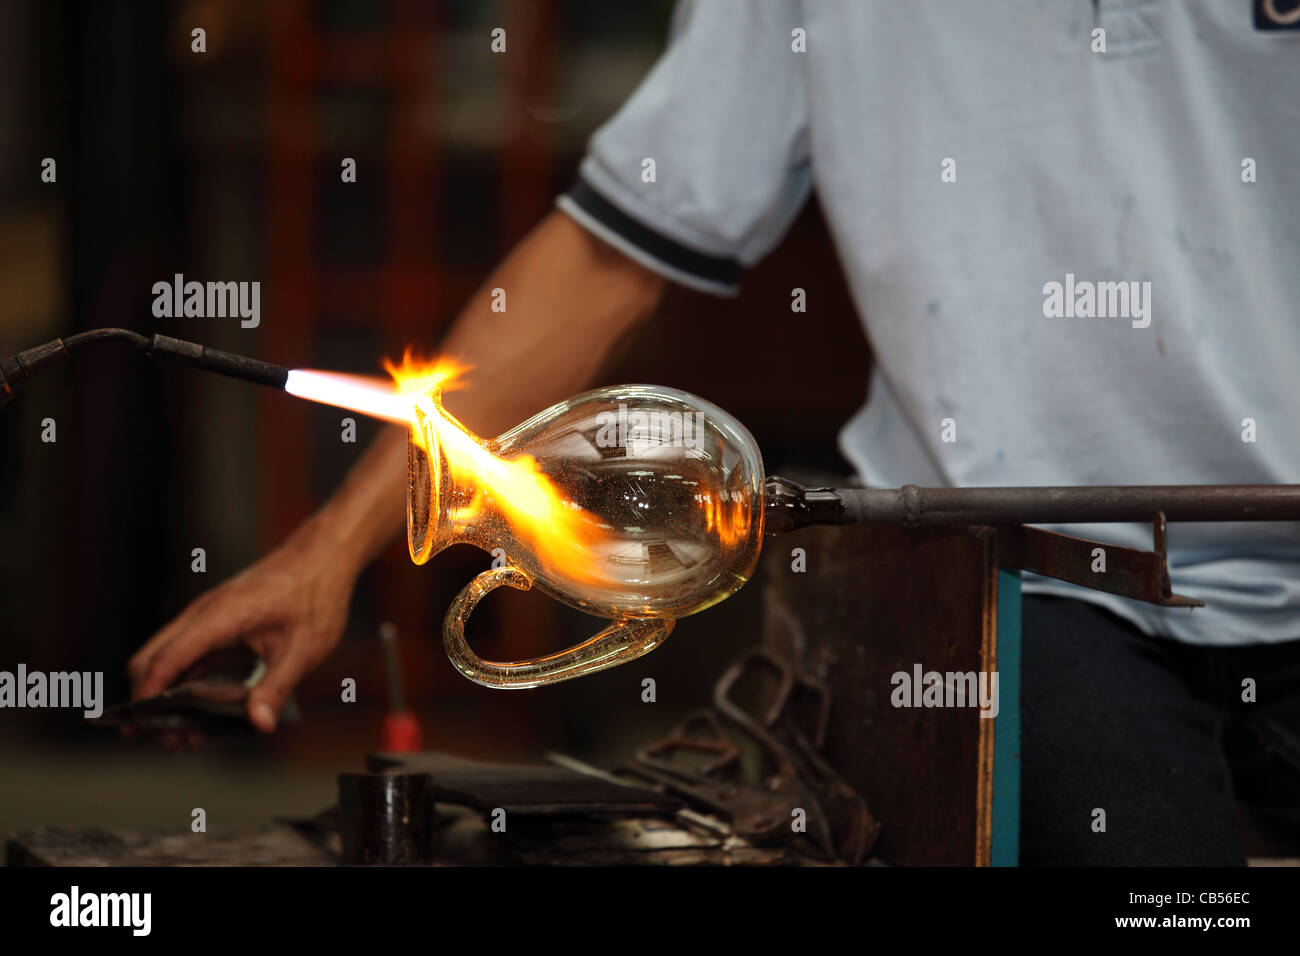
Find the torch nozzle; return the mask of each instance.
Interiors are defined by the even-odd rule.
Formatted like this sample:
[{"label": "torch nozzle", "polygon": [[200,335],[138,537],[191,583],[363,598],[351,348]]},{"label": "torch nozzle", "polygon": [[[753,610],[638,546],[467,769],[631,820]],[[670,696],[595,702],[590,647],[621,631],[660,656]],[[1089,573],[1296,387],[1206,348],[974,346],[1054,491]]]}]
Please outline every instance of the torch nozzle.
[{"label": "torch nozzle", "polygon": [[69,354],[65,343],[60,338],[51,342],[25,350],[0,362],[0,407],[5,404],[14,397],[15,389],[33,375],[54,363],[64,358]]},{"label": "torch nozzle", "polygon": [[288,369],[271,363],[241,355],[203,346],[196,343],[156,334],[151,337],[147,350],[150,355],[159,354],[184,362],[198,368],[235,378],[280,389],[284,389],[288,376]]},{"label": "torch nozzle", "polygon": [[288,377],[288,369],[264,361],[160,334],[148,336],[125,329],[107,328],[88,331],[37,346],[0,361],[0,408],[12,399],[17,388],[32,376],[50,365],[67,358],[73,351],[86,345],[109,341],[119,341],[128,343],[152,356],[159,355],[184,362],[198,368],[230,377],[283,389]]}]

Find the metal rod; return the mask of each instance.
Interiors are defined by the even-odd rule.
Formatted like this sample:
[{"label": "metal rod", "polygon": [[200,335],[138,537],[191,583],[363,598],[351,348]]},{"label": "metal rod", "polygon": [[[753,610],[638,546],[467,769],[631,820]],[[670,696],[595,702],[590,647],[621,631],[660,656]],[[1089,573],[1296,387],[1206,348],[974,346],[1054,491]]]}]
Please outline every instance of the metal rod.
[{"label": "metal rod", "polygon": [[49,342],[0,360],[0,407],[12,399],[17,389],[29,379],[51,365],[69,358],[72,352],[83,347],[104,342],[118,342],[128,344],[153,356],[160,356],[179,361],[207,371],[280,389],[286,385],[288,369],[264,361],[160,334],[148,336],[124,329],[106,328],[92,330]]},{"label": "metal rod", "polygon": [[[631,781],[595,767],[569,755],[553,751],[549,751],[544,754],[544,759],[555,765],[620,786],[640,789],[644,784]],[[693,824],[719,836],[728,837],[732,831],[730,825],[714,817],[687,808],[683,808],[674,812],[674,816],[685,824]]]},{"label": "metal rod", "polygon": [[1216,485],[926,488],[909,485],[896,489],[806,489],[776,476],[768,480],[766,502],[769,532],[778,533],[815,524],[892,524],[908,526],[1050,524],[1126,522],[1150,522],[1159,511],[1171,522],[1300,521],[1300,485]]},{"label": "metal rod", "polygon": [[397,633],[396,625],[390,621],[380,624],[379,633],[383,657],[388,695],[388,710],[400,712],[406,710],[404,683],[402,676],[400,659],[396,643]]}]

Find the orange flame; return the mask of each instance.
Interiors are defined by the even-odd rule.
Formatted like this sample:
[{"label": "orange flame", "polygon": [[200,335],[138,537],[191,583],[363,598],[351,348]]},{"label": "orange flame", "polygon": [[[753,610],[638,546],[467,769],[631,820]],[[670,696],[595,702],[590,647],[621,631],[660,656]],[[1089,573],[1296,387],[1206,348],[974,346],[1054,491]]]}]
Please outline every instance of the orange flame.
[{"label": "orange flame", "polygon": [[392,379],[300,369],[291,370],[286,390],[295,395],[408,426],[413,441],[429,453],[416,423],[415,408],[419,402],[447,459],[454,485],[475,489],[471,501],[450,517],[457,522],[474,523],[488,514],[490,504],[508,521],[510,532],[529,546],[544,566],[560,570],[579,580],[594,582],[605,579],[598,569],[602,561],[601,551],[614,543],[596,517],[567,499],[529,455],[506,460],[495,456],[482,440],[439,406],[436,411],[426,396],[431,387],[444,391],[460,386],[469,368],[447,358],[417,359],[408,348],[400,363],[383,362]]},{"label": "orange flame", "polygon": [[[528,548],[543,566],[584,583],[601,583],[609,580],[608,566],[619,545],[608,524],[566,497],[531,455],[504,459],[428,395],[435,385],[441,393],[460,387],[469,368],[447,358],[417,359],[408,348],[400,363],[383,362],[392,379],[300,369],[291,370],[285,389],[294,395],[408,426],[411,440],[427,453],[431,452],[417,423],[417,404],[443,451],[453,486],[474,491],[448,518],[456,524],[488,525],[491,515],[500,515],[508,527],[499,530]],[[698,498],[708,530],[729,545],[744,540],[751,522],[746,500],[725,501],[706,494]]]},{"label": "orange flame", "polygon": [[410,399],[413,419],[414,403],[432,387],[436,386],[444,393],[461,387],[463,378],[471,369],[451,359],[439,358],[424,360],[417,359],[409,346],[404,352],[401,364],[395,364],[386,358],[382,364],[391,377],[399,395]]},{"label": "orange flame", "polygon": [[447,358],[419,359],[407,348],[400,363],[383,362],[392,379],[299,369],[291,370],[285,390],[299,396],[408,426],[412,440],[428,454],[423,434],[416,427],[415,407],[419,403],[446,457],[454,485],[474,489],[470,501],[449,517],[457,523],[479,523],[494,508],[509,524],[509,533],[522,541],[543,564],[584,582],[600,582],[608,577],[601,573],[602,554],[613,542],[596,517],[567,499],[529,455],[506,460],[492,454],[486,443],[439,406],[436,410],[426,395],[433,386],[444,392],[460,386],[469,368]]},{"label": "orange flame", "polygon": [[[422,396],[417,403],[446,459],[452,486],[474,489],[469,500],[447,516],[454,524],[481,524],[495,511],[505,519],[511,535],[529,548],[544,567],[561,571],[569,578],[587,583],[601,583],[609,578],[603,569],[604,557],[615,541],[595,516],[568,499],[528,454],[506,460],[493,454],[484,442],[427,396]],[[412,429],[412,440],[427,453],[431,451],[421,430]]]}]

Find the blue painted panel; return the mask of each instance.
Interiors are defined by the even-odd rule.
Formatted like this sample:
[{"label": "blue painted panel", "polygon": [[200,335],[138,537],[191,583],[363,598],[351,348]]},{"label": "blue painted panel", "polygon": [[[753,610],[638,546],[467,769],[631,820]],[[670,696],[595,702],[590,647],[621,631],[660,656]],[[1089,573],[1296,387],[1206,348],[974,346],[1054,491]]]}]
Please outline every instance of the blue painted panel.
[{"label": "blue painted panel", "polygon": [[1020,733],[1021,579],[1019,570],[1001,568],[998,573],[997,610],[997,654],[999,709],[995,722],[991,849],[991,864],[995,866],[1017,866],[1019,860],[1020,794]]}]

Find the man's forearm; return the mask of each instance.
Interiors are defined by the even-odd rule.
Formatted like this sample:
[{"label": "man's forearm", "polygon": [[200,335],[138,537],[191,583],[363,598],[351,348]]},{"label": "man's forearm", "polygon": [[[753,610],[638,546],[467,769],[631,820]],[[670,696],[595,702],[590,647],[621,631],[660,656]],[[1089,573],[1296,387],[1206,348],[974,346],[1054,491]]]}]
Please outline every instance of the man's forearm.
[{"label": "man's forearm", "polygon": [[[465,388],[446,394],[445,404],[468,428],[483,436],[497,435],[550,404],[573,394],[588,385],[619,339],[656,306],[664,285],[662,279],[588,234],[560,212],[552,212],[519,245],[461,311],[443,347],[443,354],[470,367]],[[386,430],[354,467],[339,490],[300,532],[312,547],[325,546],[357,571],[376,556],[405,522],[406,430],[395,426]],[[505,311],[492,311],[495,289],[504,290]]]}]

